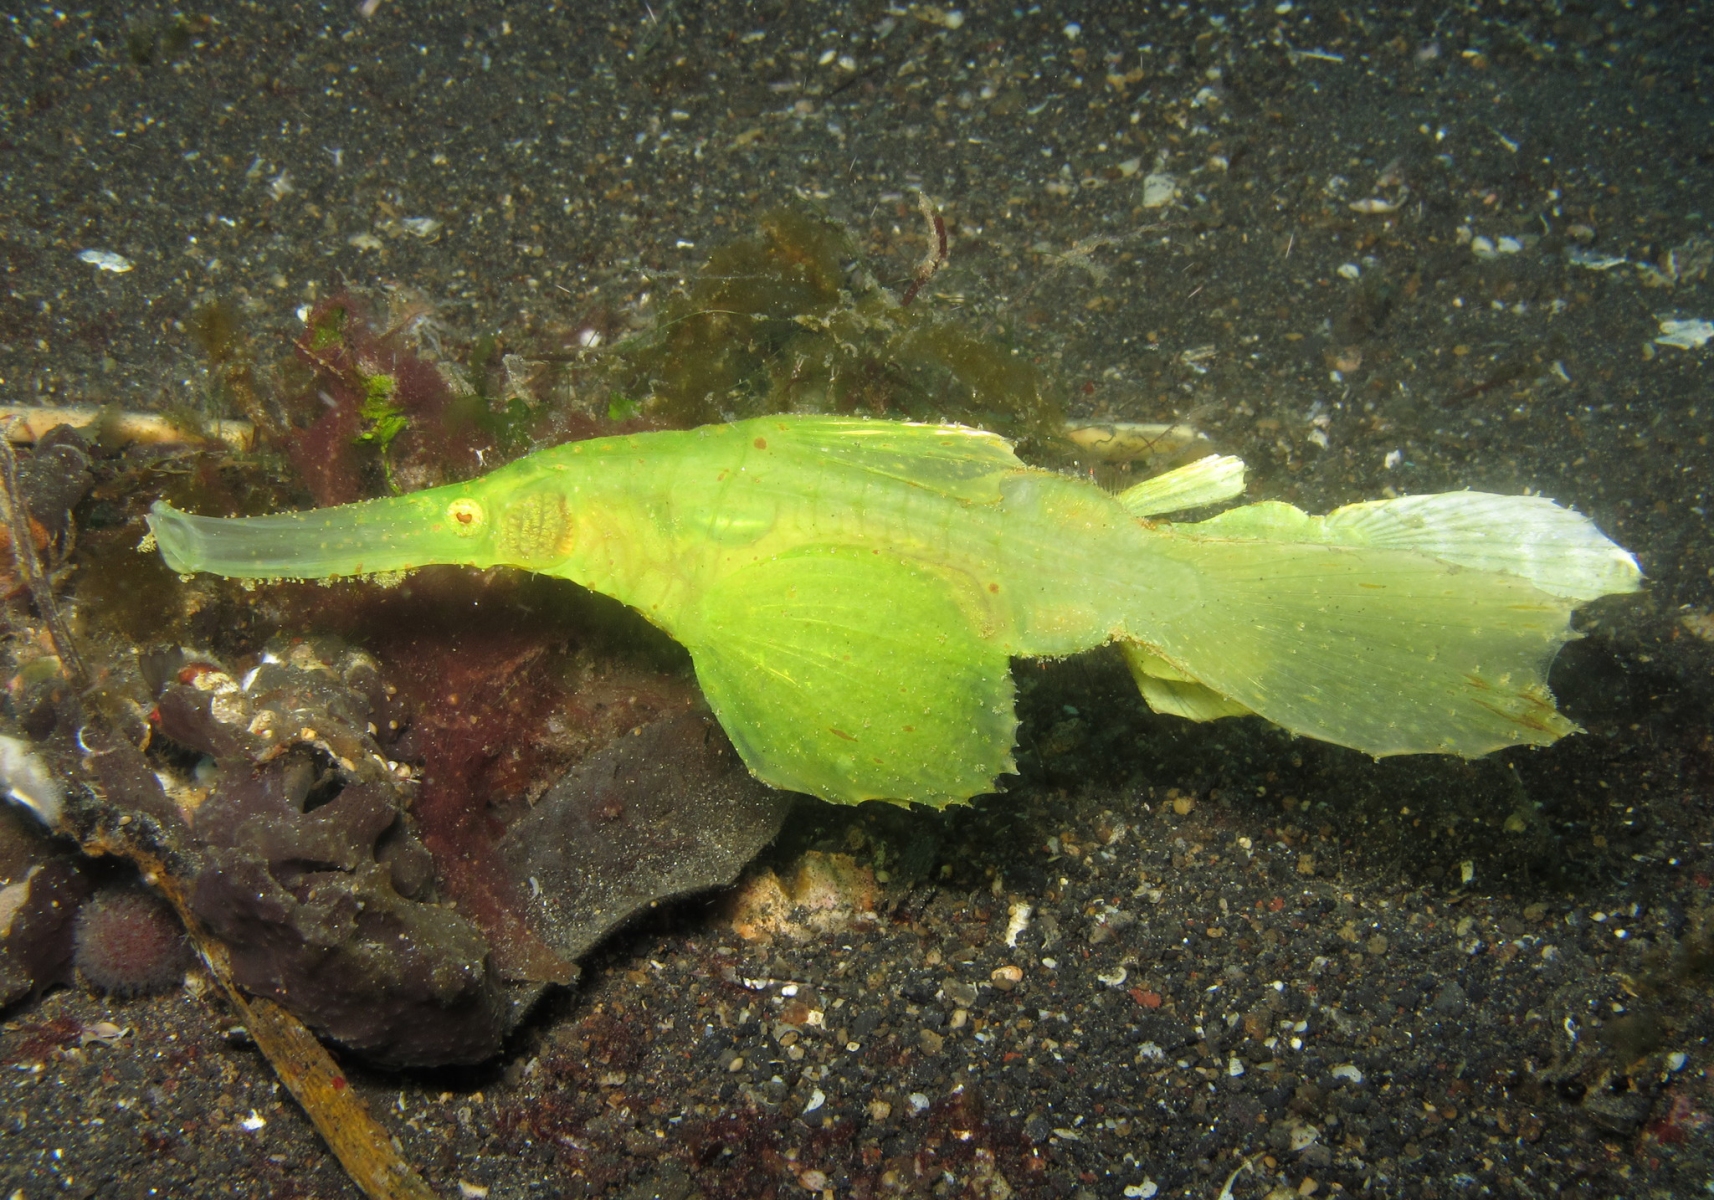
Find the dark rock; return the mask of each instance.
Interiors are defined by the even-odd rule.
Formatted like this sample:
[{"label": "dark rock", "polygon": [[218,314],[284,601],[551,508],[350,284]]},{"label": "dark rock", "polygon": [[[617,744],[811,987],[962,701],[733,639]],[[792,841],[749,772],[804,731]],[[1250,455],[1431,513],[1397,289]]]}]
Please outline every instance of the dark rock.
[{"label": "dark rock", "polygon": [[659,721],[585,760],[556,783],[528,814],[513,824],[501,844],[502,854],[518,880],[529,883],[528,920],[543,940],[568,959],[581,956],[604,935],[641,908],[655,901],[729,883],[757,851],[773,839],[791,803],[791,796],[763,786],[747,772],[711,716],[691,712]]},{"label": "dark rock", "polygon": [[59,541],[70,528],[71,512],[89,491],[93,483],[87,444],[81,434],[69,426],[61,425],[49,431],[37,444],[33,454],[19,464],[19,481],[30,516],[45,529],[54,541]]},{"label": "dark rock", "polygon": [[1465,1011],[1469,1006],[1468,998],[1464,989],[1455,981],[1449,981],[1439,989],[1432,1003],[1433,1010],[1437,1013],[1448,1016],[1455,1016]]},{"label": "dark rock", "polygon": [[[73,978],[73,924],[79,907],[91,889],[86,874],[68,854],[50,853],[35,861],[22,865],[10,878],[0,877],[0,1008]],[[23,821],[22,814],[0,809],[0,822]]]},{"label": "dark rock", "polygon": [[1590,1116],[1598,1127],[1610,1134],[1631,1136],[1640,1128],[1649,1111],[1649,1100],[1643,1095],[1634,1091],[1619,1092],[1603,1089],[1590,1093],[1582,1102],[1582,1110]]}]

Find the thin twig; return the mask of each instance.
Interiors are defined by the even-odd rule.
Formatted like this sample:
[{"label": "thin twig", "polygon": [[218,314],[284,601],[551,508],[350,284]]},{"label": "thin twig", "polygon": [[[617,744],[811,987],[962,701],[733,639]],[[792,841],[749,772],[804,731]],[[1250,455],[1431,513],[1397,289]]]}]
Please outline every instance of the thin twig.
[{"label": "thin twig", "polygon": [[[146,444],[175,445],[196,442],[197,431],[175,423],[162,414],[133,412],[89,405],[61,406],[18,406],[0,405],[0,421],[11,421],[6,436],[14,444],[34,443],[60,424],[82,429],[94,426],[101,434]],[[235,451],[248,452],[256,441],[254,425],[249,420],[209,419],[201,423],[201,435],[205,440],[223,442]]]},{"label": "thin twig", "polygon": [[27,503],[20,484],[17,460],[8,436],[0,436],[0,488],[3,492],[15,564],[27,585],[40,615],[46,626],[65,674],[80,692],[89,686],[90,676],[60,612],[49,581],[37,556]]},{"label": "thin twig", "polygon": [[901,307],[910,305],[920,290],[949,260],[949,240],[944,218],[925,192],[918,191],[919,208],[927,224],[928,246],[924,256],[915,269],[911,283],[901,301]]}]

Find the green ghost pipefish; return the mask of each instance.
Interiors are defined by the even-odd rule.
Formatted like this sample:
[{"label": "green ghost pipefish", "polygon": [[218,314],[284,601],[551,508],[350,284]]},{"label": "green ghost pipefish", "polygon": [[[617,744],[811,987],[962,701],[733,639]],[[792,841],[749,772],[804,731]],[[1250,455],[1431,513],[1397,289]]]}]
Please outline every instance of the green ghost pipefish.
[{"label": "green ghost pipefish", "polygon": [[997,776],[1015,768],[1012,656],[1059,657],[1117,640],[1150,706],[1193,719],[1255,713],[1293,732],[1383,755],[1434,751],[1472,757],[1513,743],[1546,744],[1578,728],[1556,711],[1544,678],[1578,603],[1639,587],[1637,563],[1583,517],[1544,498],[1464,492],[1356,504],[1316,518],[1280,502],[1254,503],[1190,525],[1149,520],[1241,493],[1243,464],[1213,456],[1113,496],[1084,481],[1023,465],[1003,438],[967,427],[783,415],[708,427],[579,441],[537,453],[474,481],[321,510],[237,519],[194,517],[157,502],[149,524],[172,569],[254,579],[360,576],[438,564],[507,565],[567,578],[633,606],[689,649],[703,692],[749,768],[765,783],[846,803],[878,799],[943,806],[992,790]]}]

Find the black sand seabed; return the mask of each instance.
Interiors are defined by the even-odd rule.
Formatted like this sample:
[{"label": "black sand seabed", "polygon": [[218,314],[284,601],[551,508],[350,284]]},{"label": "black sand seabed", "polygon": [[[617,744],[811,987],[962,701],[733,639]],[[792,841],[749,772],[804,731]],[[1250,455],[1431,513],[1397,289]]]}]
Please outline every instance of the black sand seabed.
[{"label": "black sand seabed", "polygon": [[[253,339],[295,336],[298,308],[340,287],[411,290],[435,308],[449,352],[497,330],[519,345],[643,319],[713,246],[749,230],[758,209],[801,196],[848,223],[880,276],[902,282],[923,252],[913,188],[936,197],[953,227],[952,262],[922,301],[994,312],[1070,388],[1077,416],[1156,421],[1186,413],[1253,468],[1251,492],[1319,510],[1386,492],[1537,489],[1589,513],[1643,562],[1649,590],[1595,607],[1553,676],[1563,707],[1590,730],[1547,751],[1376,763],[1244,722],[1197,728],[1147,714],[1114,658],[1095,654],[1023,679],[1023,781],[947,818],[801,805],[768,862],[784,876],[808,849],[849,853],[881,879],[877,921],[746,942],[717,905],[680,905],[615,938],[491,1071],[450,1077],[350,1076],[441,1195],[832,1196],[1675,1196],[1714,1191],[1707,922],[1714,852],[1708,499],[1711,347],[1656,345],[1661,319],[1714,318],[1709,263],[1711,14],[1697,4],[1466,3],[1400,9],[1316,3],[886,9],[878,4],[434,5],[388,1],[366,20],[351,3],[13,9],[0,47],[0,369],[6,403],[206,404],[207,363],[186,322],[206,298],[237,301]],[[221,1035],[219,1001],[195,988],[131,1003],[64,989],[8,1012],[0,1040],[0,1194],[26,1196],[356,1195],[253,1048]],[[105,1019],[131,1032],[79,1048],[74,1032]],[[123,257],[123,274],[79,258],[89,250]]]}]

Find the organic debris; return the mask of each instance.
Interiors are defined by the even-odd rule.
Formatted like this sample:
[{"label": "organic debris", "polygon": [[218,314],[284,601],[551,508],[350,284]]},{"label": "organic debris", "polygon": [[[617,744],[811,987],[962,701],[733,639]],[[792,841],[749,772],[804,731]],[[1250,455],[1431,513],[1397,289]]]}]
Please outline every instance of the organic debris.
[{"label": "organic debris", "polygon": [[[617,346],[613,385],[618,395],[638,399],[644,412],[683,425],[787,411],[840,413],[971,423],[1023,441],[1046,443],[1058,438],[1060,403],[1046,377],[994,332],[980,333],[922,303],[905,307],[863,270],[848,233],[838,222],[799,208],[779,208],[761,216],[758,232],[714,251],[686,293],[668,302],[654,328]],[[935,243],[907,294],[911,299],[946,260],[945,219],[930,207]]]}]

